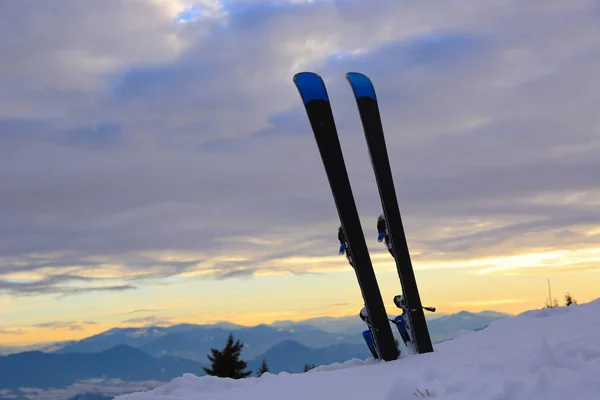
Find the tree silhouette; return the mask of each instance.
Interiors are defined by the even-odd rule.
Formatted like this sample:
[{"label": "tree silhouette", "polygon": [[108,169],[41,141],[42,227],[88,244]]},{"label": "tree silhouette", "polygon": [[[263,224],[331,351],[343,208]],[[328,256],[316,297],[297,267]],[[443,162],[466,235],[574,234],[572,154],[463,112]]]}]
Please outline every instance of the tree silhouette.
[{"label": "tree silhouette", "polygon": [[242,350],[243,346],[239,339],[234,343],[233,335],[230,332],[225,348],[220,351],[216,349],[211,349],[211,354],[206,356],[211,362],[211,368],[207,368],[203,367],[204,371],[209,375],[220,377],[227,377],[235,379],[245,378],[252,374],[252,371],[243,371],[247,367],[247,363],[239,358]]},{"label": "tree silhouette", "polygon": [[259,376],[260,377],[263,373],[268,372],[269,372],[268,366],[267,365],[266,360],[263,360],[261,365],[259,369],[258,371],[257,369],[257,376]]},{"label": "tree silhouette", "polygon": [[316,365],[314,364],[305,364],[304,367],[304,372],[307,372],[312,369],[316,367]]},{"label": "tree silhouette", "polygon": [[565,296],[565,305],[567,306],[571,306],[569,305],[573,304],[577,305],[577,301],[567,292],[567,293]]}]

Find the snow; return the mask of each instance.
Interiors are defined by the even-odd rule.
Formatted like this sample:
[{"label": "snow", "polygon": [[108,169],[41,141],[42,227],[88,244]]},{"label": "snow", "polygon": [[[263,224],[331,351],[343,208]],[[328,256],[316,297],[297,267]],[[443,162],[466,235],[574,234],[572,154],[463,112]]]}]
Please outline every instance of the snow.
[{"label": "snow", "polygon": [[150,391],[118,396],[117,400],[192,400],[199,399],[232,400],[236,399],[253,400],[284,399],[288,400],[325,399],[362,400],[372,399],[391,400],[414,399],[424,396],[435,400],[546,400],[559,399],[600,400],[600,299],[587,304],[528,311],[518,316],[493,321],[487,329],[479,331],[462,331],[454,339],[434,345],[434,353],[400,357],[394,361],[358,360],[318,367],[305,373],[294,374],[282,373],[276,375],[267,373],[259,378],[253,377],[239,380],[186,374]]},{"label": "snow", "polygon": [[166,335],[166,333],[160,331],[155,329],[150,330],[150,329],[145,328],[141,328],[131,332],[126,336],[128,336],[132,338],[138,338],[146,336],[152,336],[156,337]]}]

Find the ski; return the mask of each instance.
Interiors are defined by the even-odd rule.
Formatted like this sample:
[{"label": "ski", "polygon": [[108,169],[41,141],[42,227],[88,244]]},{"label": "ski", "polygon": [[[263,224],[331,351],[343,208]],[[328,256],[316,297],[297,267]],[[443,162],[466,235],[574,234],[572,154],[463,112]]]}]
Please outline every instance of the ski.
[{"label": "ski", "polygon": [[[404,299],[404,295],[396,295],[393,299],[394,304],[400,309],[402,310],[402,314],[391,320],[396,326],[405,345],[411,354],[417,353],[413,331],[408,320],[408,313],[409,309]],[[385,216],[382,213],[377,219],[378,242],[384,242],[391,255],[395,258],[395,255],[391,244]],[[422,306],[423,310],[431,312],[435,312],[436,311],[435,307],[430,307]]]},{"label": "ski", "polygon": [[353,91],[362,123],[372,165],[376,179],[389,236],[390,245],[389,249],[395,260],[405,302],[407,306],[406,313],[408,317],[405,321],[411,331],[417,353],[433,352],[433,347],[422,307],[398,204],[392,176],[376,94],[371,80],[364,74],[349,71],[345,76]]},{"label": "ski", "polygon": [[[375,359],[379,358],[375,348],[372,331],[373,331],[373,327],[369,317],[368,312],[364,305],[359,314],[359,316],[363,322],[367,325],[367,330],[363,331],[362,335],[371,353]],[[347,241],[342,226],[340,226],[338,230],[338,239],[340,243],[339,252],[340,256],[341,255],[345,254],[349,263],[352,268],[356,268],[353,260],[350,254],[347,250],[348,246]],[[405,346],[410,347],[406,340],[404,340]],[[394,323],[398,326],[395,318],[394,320],[389,321]],[[400,351],[398,355],[400,356]]]},{"label": "ski", "polygon": [[377,353],[376,348],[373,341],[373,328],[368,315],[368,312],[364,306],[359,313],[360,318],[365,322],[367,326],[367,330],[363,331],[362,335],[371,353],[376,360],[380,357]]},{"label": "ski", "polygon": [[346,168],[338,135],[329,99],[324,82],[320,76],[311,72],[302,72],[294,75],[293,81],[297,88],[303,102],[313,132],[334,200],[347,244],[346,252],[352,259],[355,272],[372,325],[373,341],[381,359],[387,361],[398,359],[398,352],[384,304],[373,268],[363,232]]},{"label": "ski", "polygon": [[371,332],[372,331],[368,329],[362,332],[363,339],[365,340],[365,341],[374,359],[378,359],[379,357],[373,341],[373,337]]}]

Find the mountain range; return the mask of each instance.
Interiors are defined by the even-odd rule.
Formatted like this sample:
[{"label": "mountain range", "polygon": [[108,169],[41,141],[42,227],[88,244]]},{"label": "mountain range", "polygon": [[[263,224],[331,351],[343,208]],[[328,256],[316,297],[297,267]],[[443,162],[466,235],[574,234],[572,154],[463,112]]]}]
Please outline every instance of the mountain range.
[{"label": "mountain range", "polygon": [[[207,355],[211,348],[223,348],[230,332],[244,344],[242,358],[248,362],[248,369],[256,372],[263,360],[267,362],[270,372],[301,372],[306,364],[319,365],[345,361],[354,358],[364,359],[371,356],[360,335],[366,325],[358,318],[345,317],[341,318],[319,318],[302,321],[278,321],[269,325],[263,324],[250,327],[225,322],[211,325],[180,324],[168,327],[116,328],[81,340],[42,345],[36,350],[0,356],[0,400],[2,389],[65,387],[79,381],[92,378],[119,379],[126,381],[167,381],[188,372],[200,375],[204,373],[202,367],[208,365]],[[492,321],[509,315],[493,312],[473,313],[463,312],[428,319],[428,325],[433,342],[450,339],[456,331],[484,329]]]},{"label": "mountain range", "polygon": [[[64,346],[55,352],[59,354],[74,353],[90,353],[103,351],[119,344],[123,344],[137,348],[153,356],[158,357],[169,355],[199,361],[204,361],[211,348],[219,348],[223,346],[232,330],[212,325],[191,325],[187,324],[168,327],[131,328],[116,328]],[[236,338],[241,340],[245,344],[241,355],[245,359],[251,359],[260,355],[277,343],[287,340],[293,340],[309,347],[324,347],[340,343],[352,343],[359,344],[363,341],[359,331],[349,335],[331,333],[306,325],[299,324],[276,328],[262,324],[251,327],[241,327],[234,330]]]},{"label": "mountain range", "polygon": [[141,350],[122,344],[98,353],[71,353],[67,354],[47,353],[39,351],[26,352],[0,357],[0,387],[6,389],[13,389],[25,387],[45,388],[58,387],[65,387],[77,381],[94,378],[100,378],[111,379],[116,378],[128,381],[152,380],[165,381],[188,372],[199,373],[200,364],[188,359],[169,357],[154,358]]}]

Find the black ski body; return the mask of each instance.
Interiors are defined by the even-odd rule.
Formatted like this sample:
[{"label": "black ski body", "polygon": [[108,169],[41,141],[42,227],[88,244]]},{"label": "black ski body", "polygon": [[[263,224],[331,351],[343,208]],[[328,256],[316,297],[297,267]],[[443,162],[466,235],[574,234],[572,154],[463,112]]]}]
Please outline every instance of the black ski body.
[{"label": "black ski body", "polygon": [[407,305],[409,322],[412,328],[417,352],[422,353],[432,352],[433,348],[423,310],[413,269],[405,233],[400,213],[391,170],[377,99],[373,85],[369,78],[361,73],[347,73],[346,77],[352,88],[357,104],[362,123],[372,165],[376,179],[384,214],[387,221],[390,240],[404,297]]},{"label": "black ski body", "polygon": [[333,115],[327,92],[323,81],[319,75],[308,72],[295,74],[294,80],[304,104],[314,135],[326,173],[333,196],[341,224],[348,244],[348,251],[353,261],[355,271],[362,294],[365,306],[370,316],[373,329],[373,338],[382,360],[389,361],[397,359],[399,354],[376,278],[362,229],[345,164]]}]

